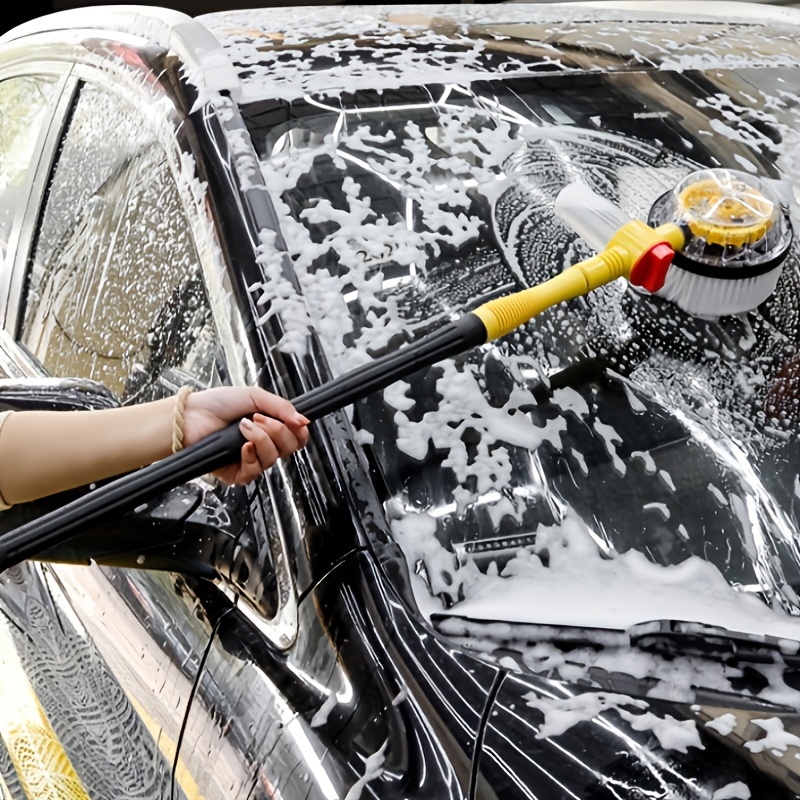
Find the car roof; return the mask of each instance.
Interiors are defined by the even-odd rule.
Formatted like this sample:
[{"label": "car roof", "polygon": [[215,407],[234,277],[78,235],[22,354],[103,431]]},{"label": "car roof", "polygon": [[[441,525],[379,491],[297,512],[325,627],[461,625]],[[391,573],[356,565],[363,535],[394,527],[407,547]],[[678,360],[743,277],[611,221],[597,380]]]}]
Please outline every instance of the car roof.
[{"label": "car roof", "polygon": [[[88,32],[137,37],[175,52],[183,61],[189,81],[206,90],[227,92],[235,99],[256,99],[264,94],[264,78],[268,79],[270,96],[287,99],[326,87],[341,91],[351,87],[353,77],[368,77],[358,88],[386,88],[384,82],[389,72],[401,73],[405,83],[417,68],[424,83],[459,79],[449,54],[440,59],[440,75],[436,71],[435,50],[450,47],[476,53],[476,42],[522,39],[541,48],[530,56],[548,62],[546,47],[553,51],[552,63],[560,61],[553,43],[571,45],[567,22],[582,22],[605,34],[620,26],[607,26],[608,22],[626,20],[663,24],[671,18],[705,27],[710,19],[766,25],[800,25],[800,9],[715,0],[699,4],[682,0],[616,0],[599,2],[473,5],[389,6],[316,6],[254,9],[208,14],[193,18],[179,11],[151,6],[124,5],[96,6],[62,11],[29,21],[0,36],[0,46],[23,42],[44,33],[51,37],[68,32]],[[360,75],[342,61],[342,50],[360,37],[380,39],[381,58],[365,66]],[[297,66],[303,47],[314,48],[314,56],[330,59],[317,70],[326,74],[322,88],[299,79],[313,70]],[[391,46],[401,43],[426,50],[426,57],[417,61],[391,53]],[[697,35],[697,49],[708,49],[710,36]],[[341,86],[336,85],[337,64],[343,67]],[[613,54],[615,41],[604,41],[604,47]],[[592,60],[602,57],[601,48],[593,48]],[[487,70],[485,62],[469,73]],[[578,69],[589,64],[574,63]]]}]

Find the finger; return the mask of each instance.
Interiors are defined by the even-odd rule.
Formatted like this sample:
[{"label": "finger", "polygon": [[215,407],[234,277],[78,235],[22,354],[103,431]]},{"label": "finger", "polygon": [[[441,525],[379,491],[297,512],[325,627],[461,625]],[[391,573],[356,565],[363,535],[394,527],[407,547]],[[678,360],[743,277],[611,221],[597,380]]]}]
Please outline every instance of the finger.
[{"label": "finger", "polygon": [[284,427],[277,421],[265,418],[267,424],[258,424],[246,418],[241,421],[240,428],[243,434],[254,447],[259,462],[263,471],[269,469],[278,460],[279,452],[273,441],[271,433],[266,429],[274,427]]},{"label": "finger", "polygon": [[302,426],[297,428],[292,428],[292,432],[293,432],[298,442],[298,450],[303,448],[307,445],[309,438],[309,430],[307,426]]},{"label": "finger", "polygon": [[255,446],[252,442],[246,442],[242,447],[242,457],[234,476],[232,476],[232,482],[240,484],[247,483],[255,479],[264,471],[258,458]]},{"label": "finger", "polygon": [[[307,444],[309,436],[308,426],[309,422],[306,421],[299,423],[293,421],[285,422],[268,417],[260,413],[255,413],[252,418],[263,425],[265,419],[270,419],[274,422],[277,422],[279,426],[284,424],[290,431],[298,443],[293,448],[292,452],[303,447]],[[268,431],[279,431],[278,426],[273,429],[271,427]],[[303,416],[302,420],[307,420]],[[282,457],[286,454],[282,453]]]},{"label": "finger", "polygon": [[[285,423],[286,427],[290,430],[297,442],[297,445],[294,450],[302,449],[308,443],[309,437],[308,423],[298,424],[289,423]],[[264,415],[255,414],[254,419],[257,417]]]},{"label": "finger", "polygon": [[264,430],[271,440],[280,458],[286,457],[297,450],[300,446],[297,438],[292,429],[278,421],[264,416],[260,414],[254,414],[253,421]]},{"label": "finger", "polygon": [[290,402],[259,387],[251,387],[250,392],[257,409],[261,413],[295,426],[307,425],[310,421],[297,411]]}]

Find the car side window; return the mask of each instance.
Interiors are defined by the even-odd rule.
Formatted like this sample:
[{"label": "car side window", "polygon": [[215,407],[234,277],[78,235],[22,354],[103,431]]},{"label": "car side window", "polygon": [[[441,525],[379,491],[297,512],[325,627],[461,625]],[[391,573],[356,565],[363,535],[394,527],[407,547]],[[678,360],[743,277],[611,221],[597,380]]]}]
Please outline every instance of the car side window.
[{"label": "car side window", "polygon": [[20,340],[51,375],[90,378],[103,383],[125,401],[147,399],[157,395],[154,385],[166,370],[191,368],[190,376],[204,384],[213,380],[209,368],[218,347],[195,244],[166,152],[144,116],[124,98],[88,83],[80,88],[51,176],[35,239],[22,308]]},{"label": "car side window", "polygon": [[24,203],[27,178],[33,166],[38,134],[46,123],[48,110],[57,84],[57,78],[45,76],[20,76],[0,81],[0,265],[4,264],[9,240],[16,214]]}]

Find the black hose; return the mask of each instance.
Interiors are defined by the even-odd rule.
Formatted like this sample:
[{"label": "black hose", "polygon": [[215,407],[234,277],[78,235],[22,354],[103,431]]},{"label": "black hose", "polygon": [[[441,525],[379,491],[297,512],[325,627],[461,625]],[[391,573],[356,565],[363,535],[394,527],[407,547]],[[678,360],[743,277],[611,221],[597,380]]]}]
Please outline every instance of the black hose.
[{"label": "black hose", "polygon": [[[245,440],[236,422],[166,459],[115,480],[67,504],[0,537],[0,572],[43,551],[67,541],[76,535],[151,500],[185,482],[225,466],[237,460]],[[487,335],[483,322],[475,314],[468,314],[396,352],[379,358],[308,392],[293,400],[295,408],[312,421],[345,407],[423,368],[484,343]]]}]

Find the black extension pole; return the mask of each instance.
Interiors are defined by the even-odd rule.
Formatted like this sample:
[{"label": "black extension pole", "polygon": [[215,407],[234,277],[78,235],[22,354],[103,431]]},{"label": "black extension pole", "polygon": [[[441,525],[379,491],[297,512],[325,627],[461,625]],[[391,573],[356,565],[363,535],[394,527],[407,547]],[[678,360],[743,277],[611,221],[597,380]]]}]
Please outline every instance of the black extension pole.
[{"label": "black extension pole", "polygon": [[[0,537],[0,572],[57,545],[66,542],[79,533],[121,515],[187,481],[220,468],[236,460],[245,441],[236,422],[168,458],[115,480],[67,504]],[[306,393],[295,399],[295,408],[312,421],[349,405],[425,367],[484,343],[487,337],[485,325],[475,314],[470,313],[396,352],[379,358]]]}]

